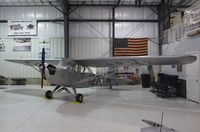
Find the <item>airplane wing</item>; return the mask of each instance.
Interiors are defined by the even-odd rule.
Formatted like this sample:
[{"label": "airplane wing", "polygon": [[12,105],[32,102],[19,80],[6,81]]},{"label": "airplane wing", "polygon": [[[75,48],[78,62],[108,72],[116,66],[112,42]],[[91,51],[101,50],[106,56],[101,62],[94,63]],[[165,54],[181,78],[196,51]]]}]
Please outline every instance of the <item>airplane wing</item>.
[{"label": "airplane wing", "polygon": [[[37,58],[22,58],[20,59],[4,59],[7,61],[17,63],[26,65],[31,66],[29,65],[34,66],[39,66],[40,63],[41,65],[41,59]],[[45,62],[56,65],[60,62],[61,59],[46,59]]]},{"label": "airplane wing", "polygon": [[98,67],[107,67],[118,66],[126,64],[133,65],[182,65],[194,62],[197,59],[196,56],[188,55],[184,55],[182,56],[146,56],[128,57],[117,57],[101,58],[97,58],[79,59],[74,59],[73,61],[78,64],[83,66]]},{"label": "airplane wing", "polygon": [[[70,59],[70,62],[74,62],[78,64],[83,66],[94,67],[113,67],[122,65],[126,64],[133,65],[182,65],[194,62],[197,59],[196,56],[188,55],[185,55],[181,56],[147,56],[121,57],[117,57],[101,58],[97,58],[79,59]],[[23,59],[4,59],[7,61],[18,63],[31,66],[37,66],[41,63],[41,59],[37,58],[36,59],[32,58],[28,59],[27,58]],[[61,61],[61,63],[65,62],[65,59],[46,59],[45,62],[56,65],[60,63]],[[69,63],[68,61],[67,63]],[[64,65],[63,63],[62,65]]]}]

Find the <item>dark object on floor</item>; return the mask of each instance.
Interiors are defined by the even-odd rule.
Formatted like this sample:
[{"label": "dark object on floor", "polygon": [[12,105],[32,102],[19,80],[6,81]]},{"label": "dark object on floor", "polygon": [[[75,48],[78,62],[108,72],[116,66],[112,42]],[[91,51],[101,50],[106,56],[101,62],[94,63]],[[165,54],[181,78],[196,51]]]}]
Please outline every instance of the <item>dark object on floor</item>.
[{"label": "dark object on floor", "polygon": [[179,86],[178,83],[178,76],[176,75],[170,75],[162,73],[158,73],[158,79],[154,84],[153,82],[151,92],[155,93],[157,96],[165,98],[166,97],[176,97],[177,95],[177,90]]},{"label": "dark object on floor", "polygon": [[8,85],[8,78],[4,77],[5,76],[0,76],[0,85]]},{"label": "dark object on floor", "polygon": [[184,98],[187,98],[186,89],[186,80],[184,79],[179,79],[179,86],[177,90],[177,95]]},{"label": "dark object on floor", "polygon": [[11,78],[10,81],[10,85],[26,85],[26,79],[24,78]]},{"label": "dark object on floor", "polygon": [[5,87],[0,87],[0,90],[4,89],[8,89]]},{"label": "dark object on floor", "polygon": [[150,88],[151,84],[150,79],[150,74],[141,74],[142,86],[142,88]]}]

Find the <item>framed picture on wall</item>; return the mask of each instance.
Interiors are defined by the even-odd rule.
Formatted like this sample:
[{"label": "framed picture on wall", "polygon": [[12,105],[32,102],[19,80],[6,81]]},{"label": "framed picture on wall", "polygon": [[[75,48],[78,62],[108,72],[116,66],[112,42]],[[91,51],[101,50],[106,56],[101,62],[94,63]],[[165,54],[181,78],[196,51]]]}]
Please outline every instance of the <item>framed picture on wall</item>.
[{"label": "framed picture on wall", "polygon": [[182,65],[177,65],[177,72],[182,72]]},{"label": "framed picture on wall", "polygon": [[0,39],[0,52],[4,52],[5,50],[5,44],[3,39]]},{"label": "framed picture on wall", "polygon": [[8,35],[11,36],[30,36],[37,35],[37,24],[36,20],[8,20]]},{"label": "framed picture on wall", "polygon": [[13,51],[31,51],[31,45],[32,41],[31,43],[31,38],[13,38]]}]

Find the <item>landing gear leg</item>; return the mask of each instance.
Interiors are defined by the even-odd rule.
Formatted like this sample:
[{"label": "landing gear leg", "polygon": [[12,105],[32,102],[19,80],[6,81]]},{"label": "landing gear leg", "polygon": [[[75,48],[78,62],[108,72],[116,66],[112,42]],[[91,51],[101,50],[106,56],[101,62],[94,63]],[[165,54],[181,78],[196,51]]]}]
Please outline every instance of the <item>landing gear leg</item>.
[{"label": "landing gear leg", "polygon": [[48,99],[52,99],[53,95],[53,93],[57,91],[60,87],[61,86],[56,86],[56,87],[53,91],[49,90],[45,92],[45,97]]},{"label": "landing gear leg", "polygon": [[77,93],[75,88],[72,88],[73,91],[75,95],[75,101],[81,103],[83,102],[83,95],[79,93]]}]

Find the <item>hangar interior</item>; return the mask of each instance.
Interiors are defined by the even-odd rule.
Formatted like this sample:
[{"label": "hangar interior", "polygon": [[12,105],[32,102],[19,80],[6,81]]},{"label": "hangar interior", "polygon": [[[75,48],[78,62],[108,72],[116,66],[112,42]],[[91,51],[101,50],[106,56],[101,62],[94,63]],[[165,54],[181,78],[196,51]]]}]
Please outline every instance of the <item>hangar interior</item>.
[{"label": "hangar interior", "polygon": [[[163,125],[174,129],[180,132],[199,132],[200,128],[199,124],[200,118],[200,66],[199,62],[200,48],[199,42],[200,18],[200,2],[197,0],[0,0],[0,112],[0,131],[4,132],[47,131],[103,131],[113,132],[130,131],[139,132],[147,126],[141,119],[149,119],[159,123],[164,112]],[[94,86],[76,90],[84,95],[84,100],[81,104],[74,102],[73,96],[64,92],[56,93],[52,99],[48,100],[44,98],[45,90],[52,90],[56,87],[47,80],[42,81],[43,89],[40,88],[41,82],[41,73],[36,71],[33,65],[23,65],[7,61],[4,59],[36,59],[41,60],[43,55],[42,48],[45,48],[45,60],[52,59],[71,58],[75,59],[96,58],[128,57],[155,56],[176,56],[189,54],[197,57],[195,62],[185,65],[157,65],[143,66],[119,65],[115,74],[118,78],[131,80],[131,83],[123,83],[123,85],[116,85],[112,84],[112,89],[109,89],[106,81],[102,79],[101,84]],[[109,66],[105,68],[94,67],[90,68],[96,75],[105,77],[109,70]],[[167,82],[167,97],[161,92],[151,93],[156,88]],[[149,84],[148,88],[143,87],[142,75],[149,75]],[[175,86],[175,91],[172,96],[168,91]],[[176,82],[172,79],[171,83],[169,78],[175,78]],[[160,82],[161,76],[165,78]],[[99,86],[105,81],[105,85]],[[55,80],[62,80],[62,77]]]}]

